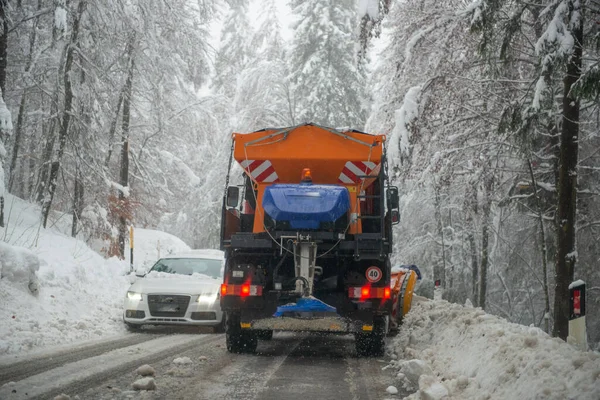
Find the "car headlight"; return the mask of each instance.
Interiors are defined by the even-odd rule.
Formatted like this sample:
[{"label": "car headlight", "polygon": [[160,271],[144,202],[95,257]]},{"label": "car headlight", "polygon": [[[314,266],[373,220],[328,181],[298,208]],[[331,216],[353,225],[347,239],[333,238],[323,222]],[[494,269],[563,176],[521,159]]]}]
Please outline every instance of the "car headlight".
[{"label": "car headlight", "polygon": [[218,296],[218,293],[213,293],[211,294],[202,294],[198,296],[197,301],[199,303],[213,303],[217,300]]},{"label": "car headlight", "polygon": [[142,300],[142,294],[140,293],[129,291],[127,293],[127,298],[131,300],[135,300],[140,301]]}]

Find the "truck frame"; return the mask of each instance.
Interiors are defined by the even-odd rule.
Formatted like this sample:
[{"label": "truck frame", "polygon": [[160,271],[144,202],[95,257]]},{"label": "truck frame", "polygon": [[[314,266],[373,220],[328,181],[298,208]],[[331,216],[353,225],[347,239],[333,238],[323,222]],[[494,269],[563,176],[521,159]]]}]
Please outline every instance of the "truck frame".
[{"label": "truck frame", "polygon": [[[357,353],[361,356],[382,355],[392,307],[390,254],[393,246],[391,226],[399,221],[398,189],[389,184],[384,135],[374,135],[352,130],[339,130],[310,124],[284,128],[266,129],[246,134],[234,133],[222,207],[221,230],[221,246],[226,258],[223,284],[220,293],[221,308],[226,314],[225,326],[227,347],[230,352],[254,352],[259,339],[270,339],[274,331],[305,331],[355,334]],[[243,184],[230,185],[233,158],[243,169]]]}]

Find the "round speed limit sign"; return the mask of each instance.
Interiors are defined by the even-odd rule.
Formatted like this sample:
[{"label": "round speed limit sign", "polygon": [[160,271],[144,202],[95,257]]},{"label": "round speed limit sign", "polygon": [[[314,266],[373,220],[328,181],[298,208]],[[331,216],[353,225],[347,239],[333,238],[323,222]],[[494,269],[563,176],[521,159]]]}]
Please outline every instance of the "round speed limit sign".
[{"label": "round speed limit sign", "polygon": [[366,271],[366,277],[369,282],[374,283],[379,281],[382,277],[382,272],[380,268],[374,266],[370,266]]}]

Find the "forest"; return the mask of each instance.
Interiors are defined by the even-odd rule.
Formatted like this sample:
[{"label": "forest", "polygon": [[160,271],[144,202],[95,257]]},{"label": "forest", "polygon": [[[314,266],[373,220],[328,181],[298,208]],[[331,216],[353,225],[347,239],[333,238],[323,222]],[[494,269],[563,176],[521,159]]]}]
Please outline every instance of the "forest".
[{"label": "forest", "polygon": [[600,191],[600,0],[336,0],[0,0],[2,31],[0,43],[0,221],[6,241],[16,220],[7,193],[38,204],[45,228],[69,218],[72,236],[81,237],[107,256],[124,257],[129,226],[151,227],[175,234],[195,248],[218,247],[221,206],[233,132],[249,132],[267,127],[293,126],[305,122],[386,134],[389,165],[401,194],[401,222],[396,227],[394,263],[418,265],[424,272],[423,288],[439,280],[447,301],[473,304],[513,322],[537,327],[566,340],[569,314],[569,283],[578,279],[586,281],[588,338],[591,348],[600,349]]}]

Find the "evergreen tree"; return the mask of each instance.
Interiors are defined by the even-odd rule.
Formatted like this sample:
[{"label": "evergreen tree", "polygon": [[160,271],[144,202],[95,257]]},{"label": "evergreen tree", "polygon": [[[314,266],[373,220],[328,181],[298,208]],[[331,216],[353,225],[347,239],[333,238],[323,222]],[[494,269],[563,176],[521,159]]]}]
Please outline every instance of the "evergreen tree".
[{"label": "evergreen tree", "polygon": [[221,34],[219,49],[215,61],[215,74],[212,85],[216,93],[224,95],[228,98],[234,98],[238,83],[237,79],[241,73],[248,65],[250,61],[254,59],[254,50],[251,45],[253,34],[248,15],[248,0],[228,0],[229,9],[225,18]]},{"label": "evergreen tree", "polygon": [[356,14],[351,0],[330,1],[326,0],[292,0],[291,4],[296,18],[294,36],[289,55],[290,63],[290,71],[294,98],[296,102],[296,123],[311,122],[327,126],[362,128],[365,121],[364,92],[365,74],[357,65],[354,40]]}]

